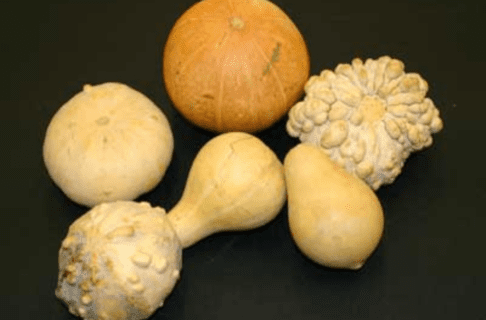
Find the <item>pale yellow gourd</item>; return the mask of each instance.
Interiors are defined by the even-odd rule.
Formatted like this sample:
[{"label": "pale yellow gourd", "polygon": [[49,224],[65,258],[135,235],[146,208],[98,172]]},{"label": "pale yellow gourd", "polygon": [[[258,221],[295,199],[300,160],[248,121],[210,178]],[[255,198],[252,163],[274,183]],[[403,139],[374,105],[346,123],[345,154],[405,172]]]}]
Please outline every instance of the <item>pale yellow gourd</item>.
[{"label": "pale yellow gourd", "polygon": [[97,205],[72,224],[59,252],[59,276],[56,296],[67,304],[71,313],[86,319],[142,320],[149,317],[160,307],[175,285],[182,266],[181,257],[182,249],[215,232],[252,229],[263,225],[275,218],[282,208],[286,199],[286,189],[283,166],[272,150],[257,138],[249,134],[233,132],[224,134],[212,139],[200,151],[193,162],[182,198],[168,214],[161,208],[131,201],[118,201]]},{"label": "pale yellow gourd", "polygon": [[307,143],[301,143],[289,151],[285,158],[284,163],[288,197],[288,215],[290,231],[297,246],[304,254],[312,260],[322,265],[333,268],[352,269],[360,269],[378,245],[383,233],[384,223],[384,215],[378,199],[371,188],[361,180],[348,173],[338,165],[333,162],[321,148]]},{"label": "pale yellow gourd", "polygon": [[183,246],[188,247],[208,235],[225,230],[243,230],[255,228],[264,225],[275,217],[284,205],[286,198],[286,190],[283,166],[273,151],[257,138],[249,134],[240,132],[233,132],[220,135],[208,142],[197,155],[190,171],[184,192],[180,201],[169,213],[168,218],[174,227]]}]

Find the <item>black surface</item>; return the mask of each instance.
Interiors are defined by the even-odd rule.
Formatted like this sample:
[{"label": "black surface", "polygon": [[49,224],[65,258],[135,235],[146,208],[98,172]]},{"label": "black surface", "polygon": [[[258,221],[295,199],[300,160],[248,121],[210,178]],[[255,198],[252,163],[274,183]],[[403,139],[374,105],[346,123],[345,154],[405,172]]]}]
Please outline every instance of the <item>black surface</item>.
[{"label": "black surface", "polygon": [[[273,222],[255,231],[214,235],[185,250],[182,277],[164,306],[152,319],[266,319],[484,319],[484,273],[486,174],[484,159],[485,115],[485,75],[484,22],[485,6],[479,1],[345,1],[275,0],[293,19],[306,39],[310,53],[312,75],[357,57],[376,58],[384,54],[404,60],[407,72],[419,72],[430,83],[429,95],[440,110],[446,127],[434,137],[433,147],[410,156],[402,173],[393,185],[381,188],[377,193],[386,213],[386,229],[382,244],[361,271],[356,272],[331,270],[317,265],[304,258],[295,247],[288,232],[286,206]],[[97,84],[110,81],[123,82],[144,93],[162,109],[171,123],[175,137],[174,158],[161,185],[140,199],[170,210],[182,194],[189,167],[196,153],[214,134],[190,126],[174,110],[164,89],[161,74],[162,49],[173,22],[195,1],[190,0],[142,2],[105,1],[52,1],[3,3],[0,11],[1,57],[2,68],[0,92],[1,114],[2,190],[0,234],[2,245],[0,319],[75,319],[54,295],[57,279],[57,253],[69,225],[86,210],[67,199],[48,177],[41,156],[41,148],[47,124],[58,108],[81,89],[84,83]],[[281,160],[298,141],[286,135],[285,119],[258,136],[275,151]]]}]

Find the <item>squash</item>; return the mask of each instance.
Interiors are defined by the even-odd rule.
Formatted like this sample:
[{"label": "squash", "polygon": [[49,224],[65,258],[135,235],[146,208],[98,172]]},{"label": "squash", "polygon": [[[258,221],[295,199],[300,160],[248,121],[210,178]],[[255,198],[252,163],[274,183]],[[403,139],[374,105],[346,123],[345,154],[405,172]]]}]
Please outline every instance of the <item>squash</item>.
[{"label": "squash", "polygon": [[304,39],[294,23],[282,10],[270,1],[262,0],[243,1],[225,0],[205,0],[197,3],[190,8],[177,20],[168,37],[163,54],[163,75],[166,89],[176,109],[190,122],[205,129],[216,132],[240,131],[255,132],[269,127],[285,115],[289,109],[303,93],[303,88],[309,76],[310,61],[308,52]]},{"label": "squash", "polygon": [[48,173],[57,186],[74,202],[90,207],[103,202],[119,200],[132,200],[154,188],[162,179],[172,158],[174,141],[172,132],[167,118],[157,106],[143,94],[122,83],[105,83],[95,86],[85,85],[82,91],[75,95],[56,112],[48,125],[43,146],[43,157]]},{"label": "squash", "polygon": [[379,201],[372,189],[364,182],[346,171],[328,157],[324,150],[309,143],[300,143],[288,152],[284,160],[284,164],[288,198],[288,213],[289,227],[294,241],[303,254],[315,262],[328,267],[357,270],[361,268],[379,244],[384,228],[384,214]]},{"label": "squash", "polygon": [[286,190],[283,166],[273,151],[257,138],[249,134],[240,132],[233,132],[220,135],[209,141],[200,151],[196,157],[189,173],[185,189],[179,202],[168,214],[168,219],[174,227],[183,247],[188,247],[203,238],[220,231],[230,231],[251,229],[264,225],[273,219],[282,208],[286,200]]},{"label": "squash", "polygon": [[286,189],[283,166],[272,150],[257,138],[245,133],[234,132],[218,136],[209,141],[198,153],[191,168],[182,197],[178,203],[168,214],[161,208],[131,201],[119,201],[99,204],[72,223],[59,251],[59,275],[56,296],[67,304],[70,312],[86,319],[103,319],[138,320],[147,318],[160,307],[175,285],[182,267],[181,260],[182,249],[215,232],[252,229],[264,225],[276,217],[286,201]]},{"label": "squash", "polygon": [[290,136],[299,138],[301,142],[309,142],[324,149],[331,159],[347,170],[351,174],[364,181],[375,191],[383,185],[391,184],[401,172],[405,162],[411,153],[430,146],[433,142],[432,135],[443,129],[443,123],[439,111],[431,99],[426,97],[429,85],[418,73],[406,73],[404,62],[387,56],[383,56],[375,60],[370,58],[365,61],[358,58],[353,59],[351,64],[338,64],[334,71],[326,69],[318,75],[313,75],[305,85],[306,97],[290,109],[286,129]]},{"label": "squash", "polygon": [[165,211],[161,208],[152,206],[145,202],[139,203],[131,201],[115,201],[97,205],[80,217],[70,225],[67,236],[62,242],[59,252],[59,269],[58,284],[55,292],[56,296],[67,304],[71,313],[84,319],[94,319],[139,320],[147,318],[158,308],[162,306],[178,280],[182,264],[182,248],[175,232],[167,218]]}]

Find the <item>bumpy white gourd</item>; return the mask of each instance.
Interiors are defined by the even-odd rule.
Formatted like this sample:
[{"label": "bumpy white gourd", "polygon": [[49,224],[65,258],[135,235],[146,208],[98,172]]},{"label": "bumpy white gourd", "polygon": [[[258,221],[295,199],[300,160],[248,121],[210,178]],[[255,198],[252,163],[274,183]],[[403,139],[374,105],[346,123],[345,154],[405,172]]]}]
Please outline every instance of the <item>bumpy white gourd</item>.
[{"label": "bumpy white gourd", "polygon": [[59,252],[59,276],[56,296],[67,304],[71,313],[86,319],[123,320],[129,319],[136,320],[148,318],[163,303],[165,298],[171,292],[179,277],[182,258],[182,247],[163,209],[151,207],[148,203],[139,203],[128,201],[118,201],[98,205],[79,218],[72,224]]},{"label": "bumpy white gourd", "polygon": [[288,152],[285,158],[284,163],[288,196],[288,212],[289,226],[293,239],[300,250],[308,257],[317,263],[332,268],[350,269],[355,270],[361,268],[376,248],[382,236],[384,227],[384,214],[379,201],[372,189],[360,179],[351,175],[331,160],[326,154],[322,148],[308,143],[301,143]]},{"label": "bumpy white gourd", "polygon": [[118,200],[132,200],[154,188],[161,180],[171,160],[173,151],[173,136],[168,120],[158,107],[143,94],[121,83],[106,83],[94,86],[85,85],[82,92],[78,93],[61,107],[54,116],[48,126],[44,142],[43,151],[44,162],[51,178],[70,199],[80,204],[91,207],[99,203]]},{"label": "bumpy white gourd", "polygon": [[431,99],[425,97],[428,90],[428,83],[417,73],[405,73],[403,62],[384,56],[376,60],[369,59],[364,63],[358,58],[354,59],[351,64],[339,64],[334,71],[325,70],[318,76],[312,76],[305,86],[306,98],[290,109],[287,131],[292,137],[299,137],[302,142],[308,142],[323,148],[330,158],[350,173],[362,179],[375,190],[384,184],[391,184],[400,173],[404,162],[411,152],[430,146],[432,142],[431,134],[439,131],[444,127],[438,111]]},{"label": "bumpy white gourd", "polygon": [[286,190],[283,166],[272,150],[256,137],[245,133],[232,132],[220,135],[208,142],[200,151],[193,162],[182,198],[167,216],[162,208],[151,208],[149,204],[124,201],[100,204],[74,222],[71,226],[59,254],[59,279],[56,295],[68,305],[70,312],[86,319],[135,320],[147,318],[161,305],[174,286],[181,268],[181,250],[215,232],[252,229],[264,225],[276,217],[286,201]]}]

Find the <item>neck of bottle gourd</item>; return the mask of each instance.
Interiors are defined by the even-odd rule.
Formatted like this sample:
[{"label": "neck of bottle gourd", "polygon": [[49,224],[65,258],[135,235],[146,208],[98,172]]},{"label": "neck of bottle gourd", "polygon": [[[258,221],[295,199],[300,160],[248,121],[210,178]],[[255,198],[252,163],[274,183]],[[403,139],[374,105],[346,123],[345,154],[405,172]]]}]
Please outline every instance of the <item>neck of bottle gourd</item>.
[{"label": "neck of bottle gourd", "polygon": [[204,220],[200,218],[200,214],[197,209],[197,206],[191,204],[186,201],[180,201],[175,207],[168,212],[167,217],[178,237],[183,248],[189,247],[213,233],[207,225]]}]

